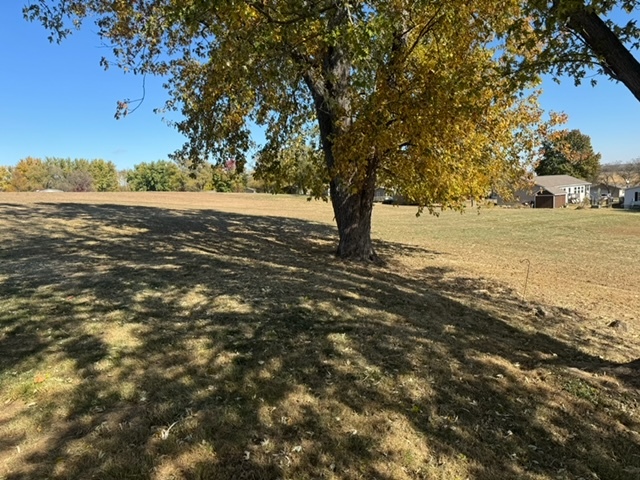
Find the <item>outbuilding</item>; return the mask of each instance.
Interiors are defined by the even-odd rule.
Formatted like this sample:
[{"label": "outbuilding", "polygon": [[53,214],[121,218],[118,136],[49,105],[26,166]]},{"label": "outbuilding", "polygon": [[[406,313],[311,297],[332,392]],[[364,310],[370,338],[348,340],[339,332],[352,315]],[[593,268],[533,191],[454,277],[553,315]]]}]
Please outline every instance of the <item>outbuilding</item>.
[{"label": "outbuilding", "polygon": [[[566,206],[568,204],[577,204],[589,197],[591,184],[583,180],[567,175],[549,175],[547,176],[536,176],[531,179],[529,188],[515,190],[513,196],[518,203],[532,205],[538,208],[558,208]],[[506,203],[503,199],[498,198],[497,203],[500,205]],[[537,201],[537,197],[541,190],[547,193],[542,193],[542,197]],[[560,200],[558,195],[564,195],[564,199]],[[556,197],[551,200],[551,196]]]},{"label": "outbuilding", "polygon": [[624,199],[625,189],[628,187],[625,185],[610,183],[601,183],[594,185],[592,185],[590,189],[592,198],[598,199],[602,197],[606,196],[610,198],[615,198]]},{"label": "outbuilding", "polygon": [[566,206],[566,192],[557,188],[550,187],[546,188],[540,188],[540,190],[535,193],[534,200],[534,208],[560,208]]},{"label": "outbuilding", "polygon": [[554,189],[565,194],[565,203],[577,204],[582,202],[590,197],[590,189],[591,183],[568,175],[551,175],[541,176],[543,175],[534,177],[535,185],[543,188],[544,189]]},{"label": "outbuilding", "polygon": [[640,208],[640,185],[635,187],[630,187],[625,190],[624,201],[624,209],[633,209]]}]

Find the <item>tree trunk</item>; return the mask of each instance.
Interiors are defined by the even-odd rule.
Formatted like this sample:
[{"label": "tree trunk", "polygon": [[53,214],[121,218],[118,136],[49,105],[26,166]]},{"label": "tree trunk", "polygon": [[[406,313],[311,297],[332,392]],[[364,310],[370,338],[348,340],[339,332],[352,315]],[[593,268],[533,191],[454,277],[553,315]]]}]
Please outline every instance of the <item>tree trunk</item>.
[{"label": "tree trunk", "polygon": [[[377,259],[371,240],[371,222],[376,184],[378,163],[375,157],[371,155],[366,165],[365,180],[362,185],[351,185],[348,180],[335,175],[330,182],[330,195],[339,235],[339,242],[336,254],[343,258],[364,261],[371,261]],[[316,105],[322,105],[322,108],[316,108],[321,140],[326,163],[330,173],[335,163],[333,141],[336,135],[336,122],[331,114],[327,111],[326,104],[316,99]]]},{"label": "tree trunk", "polygon": [[348,186],[342,186],[339,178],[332,180],[330,187],[331,198],[339,234],[339,243],[337,251],[337,255],[343,258],[364,261],[372,261],[377,259],[371,240],[371,224],[376,181],[377,162],[372,157],[367,164],[367,175],[364,184],[354,193],[350,192]]},{"label": "tree trunk", "polygon": [[640,102],[640,64],[603,20],[597,14],[583,9],[572,12],[567,22],[567,26],[583,39],[597,57],[602,61],[605,72],[614,79],[622,82]]},{"label": "tree trunk", "polygon": [[[372,246],[371,237],[371,221],[378,166],[378,162],[375,156],[365,152],[369,157],[366,163],[363,183],[355,184],[343,174],[336,173],[336,162],[334,148],[335,139],[348,132],[351,125],[350,80],[352,67],[347,54],[338,44],[327,47],[319,73],[317,69],[310,69],[304,76],[304,80],[313,97],[325,162],[332,178],[330,182],[330,195],[339,234],[338,256],[354,260],[371,261],[377,258]],[[330,23],[332,28],[342,25],[349,20],[348,10],[343,7],[337,9],[334,17]],[[351,176],[356,177],[354,170]]]}]

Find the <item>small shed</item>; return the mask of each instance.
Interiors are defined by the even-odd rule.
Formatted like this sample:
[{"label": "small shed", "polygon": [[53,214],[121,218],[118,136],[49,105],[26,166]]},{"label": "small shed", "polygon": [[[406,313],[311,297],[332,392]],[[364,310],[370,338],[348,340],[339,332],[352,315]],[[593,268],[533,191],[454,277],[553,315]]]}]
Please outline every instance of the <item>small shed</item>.
[{"label": "small shed", "polygon": [[534,201],[534,208],[560,208],[566,206],[566,196],[565,192],[559,189],[551,187],[546,188],[542,188],[535,194]]},{"label": "small shed", "polygon": [[625,192],[624,201],[624,209],[633,209],[640,208],[640,185],[635,187],[627,188]]}]

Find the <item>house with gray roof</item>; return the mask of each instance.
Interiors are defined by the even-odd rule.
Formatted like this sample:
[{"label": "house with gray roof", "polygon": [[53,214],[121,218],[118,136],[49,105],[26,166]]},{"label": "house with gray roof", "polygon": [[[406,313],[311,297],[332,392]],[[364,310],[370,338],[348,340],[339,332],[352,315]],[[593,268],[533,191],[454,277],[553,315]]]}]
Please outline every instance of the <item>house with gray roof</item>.
[{"label": "house with gray roof", "polygon": [[566,204],[579,203],[590,197],[590,191],[591,183],[568,175],[546,175],[544,176],[537,176],[532,179],[536,187],[541,187],[545,189],[552,189],[566,193]]},{"label": "house with gray roof", "polygon": [[601,182],[591,186],[591,196],[597,198],[603,196],[614,198],[624,199],[625,195],[625,191],[628,185],[624,185],[619,183],[606,182]]},{"label": "house with gray roof", "polygon": [[[557,208],[562,207],[568,204],[575,204],[580,203],[590,196],[590,191],[591,183],[568,175],[546,175],[544,176],[536,176],[532,178],[529,188],[522,190],[514,191],[514,197],[518,203],[528,204],[536,208]],[[505,203],[502,199],[498,199],[499,204]]]}]

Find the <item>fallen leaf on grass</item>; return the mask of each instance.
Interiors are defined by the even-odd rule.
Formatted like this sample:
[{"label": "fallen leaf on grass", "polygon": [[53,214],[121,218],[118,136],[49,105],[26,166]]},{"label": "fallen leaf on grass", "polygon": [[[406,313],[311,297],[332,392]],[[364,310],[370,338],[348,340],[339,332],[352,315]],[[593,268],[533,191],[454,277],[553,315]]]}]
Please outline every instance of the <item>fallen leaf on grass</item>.
[{"label": "fallen leaf on grass", "polygon": [[179,422],[177,421],[173,423],[167,428],[162,430],[160,435],[162,440],[166,440],[169,436],[171,429]]}]

